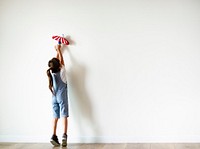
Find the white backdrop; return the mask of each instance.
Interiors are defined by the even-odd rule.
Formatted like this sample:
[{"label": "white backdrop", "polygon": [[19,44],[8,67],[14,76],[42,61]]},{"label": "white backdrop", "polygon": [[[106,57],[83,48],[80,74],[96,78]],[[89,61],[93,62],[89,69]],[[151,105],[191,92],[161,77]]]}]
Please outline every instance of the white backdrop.
[{"label": "white backdrop", "polygon": [[[53,47],[57,42],[50,38],[54,35],[65,34],[72,44],[64,48],[64,57],[68,73],[69,96],[70,104],[69,132],[69,142],[200,142],[200,59],[200,0],[143,0],[139,1],[127,0],[100,0],[42,0],[0,0],[0,69],[1,73],[0,82],[0,142],[6,141],[39,142],[48,142],[52,134],[51,94],[48,88],[46,72],[48,60],[52,58],[56,53]],[[59,138],[62,133],[62,124],[60,120],[58,131]]]}]

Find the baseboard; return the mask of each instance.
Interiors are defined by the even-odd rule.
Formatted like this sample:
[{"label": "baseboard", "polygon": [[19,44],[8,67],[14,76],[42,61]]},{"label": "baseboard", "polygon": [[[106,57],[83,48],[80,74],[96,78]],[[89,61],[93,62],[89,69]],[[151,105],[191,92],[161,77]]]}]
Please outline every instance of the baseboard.
[{"label": "baseboard", "polygon": [[[187,136],[183,137],[179,136],[175,137],[143,137],[117,136],[118,137],[112,136],[108,136],[92,137],[88,136],[74,137],[72,136],[68,138],[68,142],[73,143],[200,143],[200,136]],[[0,135],[0,142],[9,142],[28,143],[48,143],[50,139],[50,136],[18,136],[4,135]],[[60,138],[59,138],[60,140],[62,139]]]}]

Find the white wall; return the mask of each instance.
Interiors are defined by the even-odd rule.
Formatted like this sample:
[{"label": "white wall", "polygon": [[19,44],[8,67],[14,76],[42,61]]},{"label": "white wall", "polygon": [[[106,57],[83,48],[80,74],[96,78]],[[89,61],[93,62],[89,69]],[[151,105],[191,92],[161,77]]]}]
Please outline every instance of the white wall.
[{"label": "white wall", "polygon": [[[70,107],[69,130],[69,142],[200,142],[200,136],[200,58],[200,27],[200,1],[196,0],[143,0],[139,1],[127,0],[120,1],[96,0],[42,0],[0,0],[0,67],[1,73],[0,82],[0,141],[48,142],[52,133],[51,122],[52,118],[51,107],[51,97],[46,76],[47,62],[56,54],[53,47],[56,43],[50,36],[65,34],[72,43],[64,50],[64,57],[67,64],[68,72]],[[62,125],[60,121],[58,132],[60,138],[62,132]]]}]

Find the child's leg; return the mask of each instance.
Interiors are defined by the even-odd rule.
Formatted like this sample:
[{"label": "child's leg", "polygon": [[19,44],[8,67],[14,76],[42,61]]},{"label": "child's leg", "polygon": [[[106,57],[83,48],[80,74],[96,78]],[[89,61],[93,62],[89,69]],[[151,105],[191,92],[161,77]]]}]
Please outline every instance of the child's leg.
[{"label": "child's leg", "polygon": [[56,135],[56,131],[57,127],[58,118],[54,118],[53,121],[53,134]]},{"label": "child's leg", "polygon": [[64,132],[64,134],[67,134],[68,124],[68,119],[69,118],[65,117],[63,119]]},{"label": "child's leg", "polygon": [[58,118],[54,118],[53,121],[53,134],[50,141],[54,146],[59,146],[60,145],[57,135],[56,137],[56,132],[57,126]]}]

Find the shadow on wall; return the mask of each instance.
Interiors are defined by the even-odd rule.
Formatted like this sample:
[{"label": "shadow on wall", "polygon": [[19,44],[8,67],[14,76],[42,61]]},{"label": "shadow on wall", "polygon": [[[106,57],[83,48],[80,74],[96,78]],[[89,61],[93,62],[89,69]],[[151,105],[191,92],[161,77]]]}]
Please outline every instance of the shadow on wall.
[{"label": "shadow on wall", "polygon": [[[70,80],[69,88],[70,92],[73,95],[70,95],[71,99],[70,101],[71,105],[72,112],[74,113],[75,119],[81,135],[86,136],[91,135],[88,137],[92,137],[96,140],[92,140],[93,142],[97,142],[96,138],[100,135],[100,131],[97,123],[94,117],[94,112],[90,98],[85,85],[86,73],[86,67],[82,64],[78,63],[78,62],[73,56],[68,47],[64,47],[68,52],[71,63],[71,67],[68,73]],[[71,40],[69,36],[65,38],[69,39],[70,45],[75,45],[75,43]],[[87,142],[86,138],[82,137],[82,142]]]}]

